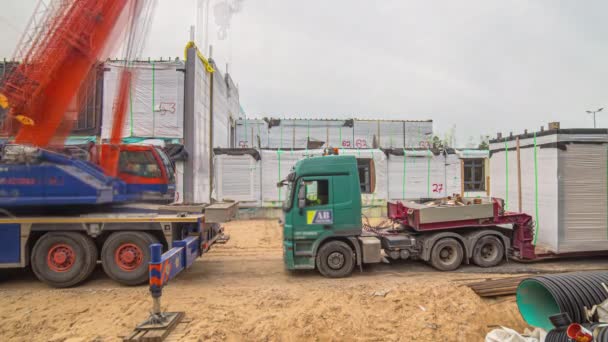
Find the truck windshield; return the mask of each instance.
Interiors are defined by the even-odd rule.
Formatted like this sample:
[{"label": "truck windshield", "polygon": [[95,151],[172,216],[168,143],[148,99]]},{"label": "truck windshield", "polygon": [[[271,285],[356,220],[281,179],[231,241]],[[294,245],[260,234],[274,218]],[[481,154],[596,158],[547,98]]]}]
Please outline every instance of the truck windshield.
[{"label": "truck windshield", "polygon": [[156,146],[156,150],[162,160],[166,170],[168,177],[170,183],[175,183],[175,172],[172,164],[169,158],[163,150],[157,147]]},{"label": "truck windshield", "polygon": [[119,172],[141,177],[152,178],[156,178],[161,177],[161,171],[152,152],[153,151],[121,151],[119,162]]},{"label": "truck windshield", "polygon": [[283,210],[285,211],[289,211],[292,206],[293,202],[293,192],[295,176],[295,173],[290,173],[286,179],[282,182],[287,188],[285,200],[283,202]]}]

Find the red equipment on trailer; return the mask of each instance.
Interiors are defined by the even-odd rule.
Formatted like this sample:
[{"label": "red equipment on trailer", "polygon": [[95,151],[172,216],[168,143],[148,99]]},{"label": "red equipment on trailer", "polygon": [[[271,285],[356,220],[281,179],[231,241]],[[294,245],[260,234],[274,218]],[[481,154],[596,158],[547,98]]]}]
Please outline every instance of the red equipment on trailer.
[{"label": "red equipment on trailer", "polygon": [[452,230],[457,233],[459,229],[478,229],[477,233],[486,231],[479,229],[497,227],[501,225],[512,225],[512,236],[509,242],[512,249],[512,257],[523,260],[536,258],[532,242],[534,233],[532,216],[524,213],[510,212],[504,210],[504,203],[502,199],[492,198],[488,201],[479,199],[468,199],[469,202],[478,201],[480,202],[461,206],[430,206],[413,202],[388,202],[387,209],[389,218],[418,232],[427,232]]}]

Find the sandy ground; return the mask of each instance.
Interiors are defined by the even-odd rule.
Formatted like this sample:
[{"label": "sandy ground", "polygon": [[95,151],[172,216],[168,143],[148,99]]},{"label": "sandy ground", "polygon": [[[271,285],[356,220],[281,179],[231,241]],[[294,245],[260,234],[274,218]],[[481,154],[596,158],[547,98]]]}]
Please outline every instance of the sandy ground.
[{"label": "sandy ground", "polygon": [[[226,226],[232,238],[226,245],[219,245],[166,288],[163,298],[163,308],[169,311],[186,311],[186,320],[171,337],[172,341],[318,341],[360,340],[365,341],[482,341],[485,334],[495,326],[502,325],[522,331],[526,326],[520,317],[513,297],[481,299],[463,284],[509,273],[603,268],[607,259],[578,260],[533,264],[508,263],[492,270],[466,266],[454,273],[441,273],[420,262],[404,262],[393,265],[376,265],[345,279],[326,279],[313,272],[290,273],[283,269],[280,228],[275,220],[234,221]],[[0,341],[117,341],[131,332],[135,325],[147,317],[152,303],[145,286],[123,287],[107,279],[99,267],[91,280],[74,289],[52,289],[39,282],[27,271],[0,271]]]}]

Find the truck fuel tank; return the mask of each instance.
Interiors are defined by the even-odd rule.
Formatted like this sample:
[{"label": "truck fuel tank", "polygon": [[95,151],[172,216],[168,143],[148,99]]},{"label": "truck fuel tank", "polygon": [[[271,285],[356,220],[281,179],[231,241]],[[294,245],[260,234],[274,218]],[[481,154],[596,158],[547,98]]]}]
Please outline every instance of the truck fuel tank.
[{"label": "truck fuel tank", "polygon": [[362,261],[364,264],[371,263],[378,263],[382,261],[381,248],[381,244],[380,240],[376,237],[372,236],[359,236],[358,238],[361,244],[362,250]]},{"label": "truck fuel tank", "polygon": [[416,239],[412,236],[399,234],[401,235],[385,235],[381,236],[381,241],[382,247],[387,255],[395,260],[400,259],[408,259],[411,255],[411,250],[413,250],[416,244]]},{"label": "truck fuel tank", "polygon": [[382,249],[389,250],[402,249],[414,247],[416,242],[415,238],[411,236],[399,234],[400,235],[385,235],[381,236]]}]

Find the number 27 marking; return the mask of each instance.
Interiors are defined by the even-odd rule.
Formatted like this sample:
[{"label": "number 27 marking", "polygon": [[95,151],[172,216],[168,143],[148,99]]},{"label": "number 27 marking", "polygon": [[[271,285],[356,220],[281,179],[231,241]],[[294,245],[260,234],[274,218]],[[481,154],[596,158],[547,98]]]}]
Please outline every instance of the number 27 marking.
[{"label": "number 27 marking", "polygon": [[436,183],[432,184],[433,189],[432,192],[437,193],[438,193],[442,192],[443,188],[443,184],[439,184]]}]

